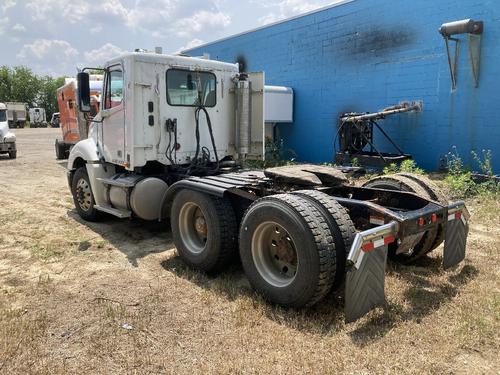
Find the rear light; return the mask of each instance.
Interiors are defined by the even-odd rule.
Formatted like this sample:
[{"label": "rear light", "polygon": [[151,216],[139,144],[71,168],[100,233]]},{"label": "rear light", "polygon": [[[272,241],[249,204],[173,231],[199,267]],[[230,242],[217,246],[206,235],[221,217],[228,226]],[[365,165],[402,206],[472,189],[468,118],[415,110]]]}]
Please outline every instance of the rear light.
[{"label": "rear light", "polygon": [[373,242],[369,242],[367,243],[362,246],[362,250],[365,252],[368,252],[374,249],[375,247]]},{"label": "rear light", "polygon": [[460,219],[462,215],[462,212],[461,211],[457,211],[456,213],[455,211],[455,219]]},{"label": "rear light", "polygon": [[182,146],[178,143],[176,143],[175,146],[175,150],[178,151],[181,147]]},{"label": "rear light", "polygon": [[418,226],[424,226],[425,224],[425,219],[422,217],[420,217],[417,222]]},{"label": "rear light", "polygon": [[431,215],[431,222],[433,223],[437,222],[438,218],[436,214],[435,213]]}]

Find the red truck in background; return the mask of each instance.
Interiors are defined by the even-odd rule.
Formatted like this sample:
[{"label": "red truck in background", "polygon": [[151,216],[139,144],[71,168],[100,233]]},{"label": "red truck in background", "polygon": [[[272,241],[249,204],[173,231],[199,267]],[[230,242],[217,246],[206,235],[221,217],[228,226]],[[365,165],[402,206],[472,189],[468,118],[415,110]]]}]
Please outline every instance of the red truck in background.
[{"label": "red truck in background", "polygon": [[67,78],[64,86],[60,87],[57,91],[57,100],[60,117],[60,126],[62,133],[62,140],[56,138],[55,145],[56,157],[58,160],[67,159],[71,148],[79,141],[87,138],[90,122],[99,111],[99,107],[103,81],[103,75],[91,75],[90,79],[91,113],[85,114],[78,109],[77,86],[77,80],[72,78]]}]

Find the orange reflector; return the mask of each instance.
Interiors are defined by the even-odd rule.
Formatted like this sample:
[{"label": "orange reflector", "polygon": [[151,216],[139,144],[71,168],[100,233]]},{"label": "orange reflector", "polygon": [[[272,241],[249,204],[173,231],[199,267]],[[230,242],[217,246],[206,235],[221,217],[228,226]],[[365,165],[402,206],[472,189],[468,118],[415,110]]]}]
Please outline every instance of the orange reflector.
[{"label": "orange reflector", "polygon": [[433,223],[437,222],[438,218],[436,214],[435,213],[431,215],[431,222]]},{"label": "orange reflector", "polygon": [[418,225],[420,226],[424,226],[425,224],[425,219],[422,217],[420,217],[417,222]]}]

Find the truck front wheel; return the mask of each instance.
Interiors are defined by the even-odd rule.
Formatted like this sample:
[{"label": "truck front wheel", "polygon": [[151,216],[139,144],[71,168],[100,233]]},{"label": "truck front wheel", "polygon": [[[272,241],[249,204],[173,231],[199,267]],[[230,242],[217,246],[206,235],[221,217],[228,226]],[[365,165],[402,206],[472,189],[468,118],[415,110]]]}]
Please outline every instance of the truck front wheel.
[{"label": "truck front wheel", "polygon": [[75,207],[80,217],[87,221],[98,221],[102,215],[100,211],[96,210],[94,198],[88,175],[85,167],[79,167],[73,175],[72,186],[72,193]]},{"label": "truck front wheel", "polygon": [[170,218],[173,240],[179,254],[183,261],[193,268],[208,272],[220,271],[229,263],[236,253],[237,243],[237,221],[233,208],[228,200],[185,189],[176,194],[173,201]]}]

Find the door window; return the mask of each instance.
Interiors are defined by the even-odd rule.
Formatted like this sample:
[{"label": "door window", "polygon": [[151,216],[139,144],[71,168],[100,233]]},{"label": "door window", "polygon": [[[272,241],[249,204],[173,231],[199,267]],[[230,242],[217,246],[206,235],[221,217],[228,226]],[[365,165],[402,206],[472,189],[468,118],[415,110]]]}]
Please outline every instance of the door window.
[{"label": "door window", "polygon": [[123,72],[120,70],[113,70],[108,73],[105,100],[105,104],[104,108],[107,109],[114,108],[122,103],[123,95]]}]

